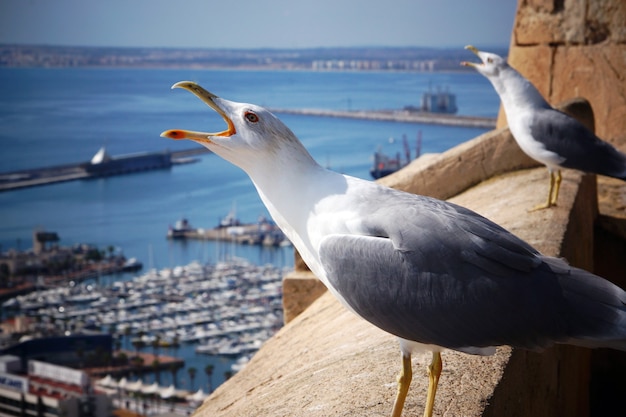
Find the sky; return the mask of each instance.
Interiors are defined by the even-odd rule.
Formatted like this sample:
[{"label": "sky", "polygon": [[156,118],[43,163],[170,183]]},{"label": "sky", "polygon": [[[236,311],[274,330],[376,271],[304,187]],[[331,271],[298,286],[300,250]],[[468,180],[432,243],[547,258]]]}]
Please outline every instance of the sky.
[{"label": "sky", "polygon": [[254,0],[0,0],[0,44],[33,44],[83,46],[223,48],[294,48],[384,46],[461,47],[469,43],[478,46],[508,46],[510,39],[517,4],[514,0]]}]

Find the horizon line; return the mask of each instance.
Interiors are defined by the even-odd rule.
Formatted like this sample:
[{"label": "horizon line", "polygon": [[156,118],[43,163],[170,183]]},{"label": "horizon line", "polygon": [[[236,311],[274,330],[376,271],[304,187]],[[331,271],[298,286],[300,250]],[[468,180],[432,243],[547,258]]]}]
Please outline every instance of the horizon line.
[{"label": "horizon line", "polygon": [[[183,49],[224,50],[309,50],[332,49],[417,49],[440,50],[453,50],[458,48],[463,49],[466,45],[436,46],[430,46],[408,45],[403,46],[383,45],[340,46],[317,46],[295,47],[273,47],[269,46],[247,47],[223,47],[209,46],[205,47],[201,46],[142,46],[120,45],[84,45],[62,44],[30,43],[0,42],[0,47],[37,47],[60,48],[74,48],[133,49]],[[508,50],[511,45],[485,44],[480,47],[488,49],[492,48]]]}]

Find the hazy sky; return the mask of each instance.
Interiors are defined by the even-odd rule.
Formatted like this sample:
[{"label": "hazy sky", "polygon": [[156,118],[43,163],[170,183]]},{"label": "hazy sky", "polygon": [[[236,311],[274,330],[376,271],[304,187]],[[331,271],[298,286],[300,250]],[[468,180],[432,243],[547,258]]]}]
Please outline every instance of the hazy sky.
[{"label": "hazy sky", "polygon": [[293,0],[5,0],[0,0],[0,43],[41,44],[58,45],[179,47],[242,48],[272,47],[277,48],[294,48],[348,46],[406,46],[459,47],[470,43],[479,46],[508,46],[517,4],[515,0]]}]

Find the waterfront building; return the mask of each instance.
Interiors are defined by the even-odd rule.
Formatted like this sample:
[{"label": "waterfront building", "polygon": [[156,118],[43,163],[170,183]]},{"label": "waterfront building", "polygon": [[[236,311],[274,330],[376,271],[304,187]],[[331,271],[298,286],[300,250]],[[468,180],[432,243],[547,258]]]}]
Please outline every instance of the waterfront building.
[{"label": "waterfront building", "polygon": [[0,416],[15,417],[108,417],[112,415],[113,407],[111,399],[104,393],[97,392],[92,387],[89,378],[85,372],[36,360],[29,360],[24,370],[20,357],[10,355],[2,355],[0,359]]}]

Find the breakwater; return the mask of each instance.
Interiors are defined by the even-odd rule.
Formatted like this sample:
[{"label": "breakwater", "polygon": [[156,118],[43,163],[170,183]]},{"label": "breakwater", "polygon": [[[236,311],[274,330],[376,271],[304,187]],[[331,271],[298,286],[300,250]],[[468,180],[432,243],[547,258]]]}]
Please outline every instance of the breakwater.
[{"label": "breakwater", "polygon": [[38,186],[48,185],[61,182],[83,179],[89,179],[155,169],[169,168],[171,165],[194,162],[193,156],[210,152],[205,148],[197,148],[188,150],[172,152],[167,151],[151,153],[144,153],[111,157],[99,163],[85,162],[9,172],[0,173],[0,192]]},{"label": "breakwater", "polygon": [[290,114],[320,117],[330,117],[347,118],[382,121],[388,121],[410,123],[429,124],[464,127],[486,128],[493,129],[496,125],[496,119],[494,118],[467,116],[462,116],[449,114],[402,110],[336,110],[314,109],[282,109],[277,108],[270,109],[273,113],[280,114]]}]

